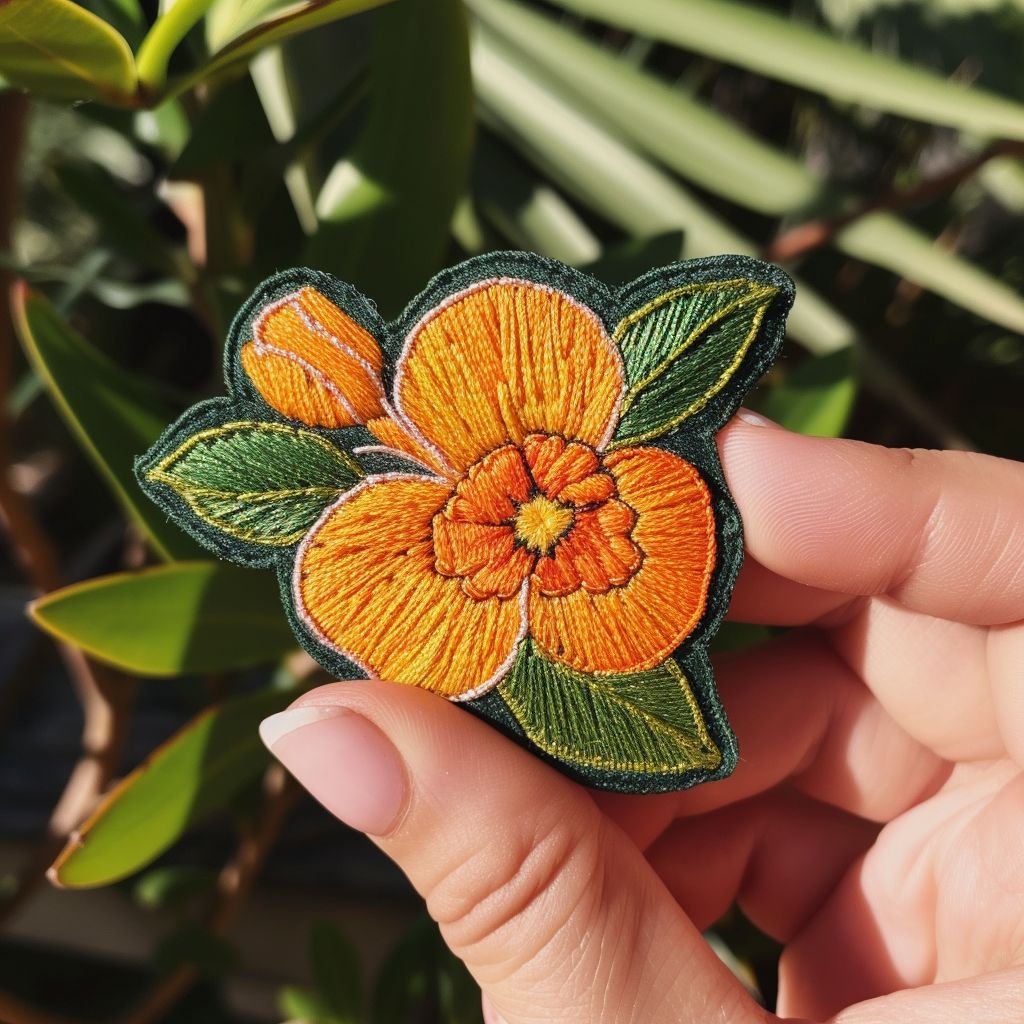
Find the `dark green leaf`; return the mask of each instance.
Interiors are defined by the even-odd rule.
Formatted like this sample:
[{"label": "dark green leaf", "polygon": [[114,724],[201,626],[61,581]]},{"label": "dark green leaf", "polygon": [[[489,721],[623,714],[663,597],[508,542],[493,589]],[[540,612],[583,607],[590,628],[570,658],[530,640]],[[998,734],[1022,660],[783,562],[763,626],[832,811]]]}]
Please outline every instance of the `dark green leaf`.
[{"label": "dark green leaf", "polygon": [[47,299],[20,283],[13,290],[13,319],[21,342],[31,362],[43,381],[63,418],[133,520],[141,527],[159,555],[166,560],[202,556],[202,549],[176,526],[143,494],[133,474],[133,459],[152,445],[175,414],[162,397],[110,361],[60,318]]},{"label": "dark green leaf", "polygon": [[361,1017],[362,991],[362,969],[357,951],[347,937],[331,924],[319,920],[311,926],[308,940],[309,958],[315,982],[332,1019],[340,1024],[359,1024]]},{"label": "dark green leaf", "polygon": [[0,75],[11,85],[53,100],[100,100],[123,106],[135,105],[136,71],[131,49],[123,37],[102,19],[69,0],[6,0],[0,7]]},{"label": "dark green leaf", "polygon": [[191,277],[191,270],[183,256],[176,253],[167,241],[128,200],[119,190],[108,173],[95,164],[65,163],[55,169],[63,191],[96,219],[109,242],[144,265],[172,277]]},{"label": "dark green leaf", "polygon": [[852,350],[846,349],[829,355],[807,360],[791,373],[787,373],[782,383],[771,389],[757,408],[767,416],[790,430],[814,436],[837,437],[843,433],[856,399],[857,387],[852,365]]},{"label": "dark green leaf", "polygon": [[249,75],[245,75],[220,87],[202,109],[192,128],[191,139],[168,173],[170,178],[185,178],[218,162],[246,160],[274,146],[275,142],[258,96]]},{"label": "dark green leaf", "polygon": [[361,475],[358,467],[346,453],[312,431],[275,423],[238,422],[201,431],[147,473],[147,480],[170,486],[207,523],[240,540],[284,547],[300,540],[330,502],[357,483]]},{"label": "dark green leaf", "polygon": [[35,622],[51,634],[72,643],[102,661],[136,674],[166,678],[192,672],[228,671],[267,662],[297,646],[281,606],[277,581],[273,574],[211,561],[181,563],[91,579],[50,593],[32,603],[29,610]]},{"label": "dark green leaf", "polygon": [[73,836],[50,870],[50,879],[60,886],[81,888],[106,885],[139,871],[172,845],[194,823],[221,806],[270,764],[270,756],[256,732],[262,719],[283,709],[295,696],[294,691],[268,688],[228,700],[203,712],[159,748],[151,756],[106,795],[98,808]]},{"label": "dark green leaf", "polygon": [[621,322],[614,335],[620,346],[626,370],[627,390],[615,439],[616,444],[635,443],[661,435],[701,410],[728,382],[739,367],[757,333],[766,310],[779,289],[746,279],[691,284],[663,295]]},{"label": "dark green leaf", "polygon": [[238,953],[234,946],[195,922],[188,922],[162,939],[154,952],[153,965],[159,974],[167,975],[184,966],[191,966],[207,977],[218,977],[230,971],[238,963]]},{"label": "dark green leaf", "polygon": [[512,669],[497,689],[530,740],[546,752],[576,765],[635,772],[682,772],[701,767],[715,768],[722,756],[708,734],[688,682],[673,660],[646,672],[615,674],[587,674],[547,659],[528,638],[523,642]]},{"label": "dark green leaf", "polygon": [[307,251],[307,262],[352,282],[380,305],[386,315],[396,314],[439,266],[449,239],[449,225],[454,207],[466,184],[473,139],[473,101],[470,74],[466,16],[460,0],[397,0],[377,12],[371,59],[371,99],[367,125],[348,159],[335,166],[321,191],[316,210],[323,223]]},{"label": "dark green leaf", "polygon": [[145,910],[176,910],[184,908],[192,899],[214,893],[219,873],[215,868],[194,864],[164,866],[149,870],[136,882],[131,892],[135,903]]}]

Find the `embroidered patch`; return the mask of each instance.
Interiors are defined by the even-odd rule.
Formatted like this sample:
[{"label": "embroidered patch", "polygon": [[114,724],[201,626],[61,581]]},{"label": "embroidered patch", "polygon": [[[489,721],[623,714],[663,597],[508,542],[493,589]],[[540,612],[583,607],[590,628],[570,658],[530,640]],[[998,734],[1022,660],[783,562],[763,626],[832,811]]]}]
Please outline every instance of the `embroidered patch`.
[{"label": "embroidered patch", "polygon": [[142,486],[182,527],[222,558],[277,571],[291,623],[303,648],[338,678],[378,677],[423,687],[460,703],[581,782],[623,792],[664,792],[723,777],[736,766],[736,743],[719,701],[706,649],[723,617],[742,558],[742,528],[719,465],[714,436],[776,356],[793,296],[792,281],[777,268],[743,256],[696,260],[656,270],[615,291],[565,265],[519,252],[477,257],[438,275],[395,323],[384,324],[370,300],[328,275],[308,270],[287,271],[263,283],[232,324],[226,352],[227,397],[202,402],[183,415],[135,466]]}]

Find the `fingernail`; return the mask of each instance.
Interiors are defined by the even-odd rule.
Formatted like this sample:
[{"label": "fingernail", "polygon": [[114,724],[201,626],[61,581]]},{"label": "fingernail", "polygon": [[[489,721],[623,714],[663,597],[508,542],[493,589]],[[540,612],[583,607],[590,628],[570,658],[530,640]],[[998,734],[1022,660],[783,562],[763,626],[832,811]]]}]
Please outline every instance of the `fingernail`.
[{"label": "fingernail", "polygon": [[390,830],[405,802],[406,778],[403,761],[390,740],[370,721],[344,707],[329,705],[307,705],[290,709],[266,718],[260,726],[260,737],[274,755],[324,807],[352,828],[373,835],[384,835]]},{"label": "fingernail", "polygon": [[781,429],[779,425],[773,421],[745,407],[740,407],[736,413],[737,417],[746,423],[753,426]]}]

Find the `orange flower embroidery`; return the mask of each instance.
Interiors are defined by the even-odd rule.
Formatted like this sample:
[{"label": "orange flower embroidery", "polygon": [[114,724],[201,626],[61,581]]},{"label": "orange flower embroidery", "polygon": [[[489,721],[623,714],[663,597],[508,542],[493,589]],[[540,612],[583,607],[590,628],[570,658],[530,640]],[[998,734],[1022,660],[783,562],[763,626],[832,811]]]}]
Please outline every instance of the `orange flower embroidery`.
[{"label": "orange flower embroidery", "polygon": [[371,335],[311,288],[285,298],[263,313],[240,357],[259,393],[280,413],[311,426],[365,425],[388,448],[421,465],[425,472],[368,477],[325,511],[298,549],[292,586],[298,613],[320,641],[363,667],[371,675],[419,685],[461,701],[479,697],[504,676],[527,633],[546,656],[586,673],[651,669],[671,655],[703,615],[716,552],[714,520],[708,488],[693,465],[660,447],[644,446],[606,449],[617,423],[625,385],[620,353],[594,312],[553,288],[516,279],[482,281],[434,309],[408,334],[389,403],[379,378],[383,357]]}]

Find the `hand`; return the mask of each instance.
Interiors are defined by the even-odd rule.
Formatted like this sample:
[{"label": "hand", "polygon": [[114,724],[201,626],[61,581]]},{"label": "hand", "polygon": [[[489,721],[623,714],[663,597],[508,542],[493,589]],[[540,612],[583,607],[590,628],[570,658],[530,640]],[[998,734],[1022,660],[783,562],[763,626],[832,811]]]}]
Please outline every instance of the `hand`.
[{"label": "hand", "polygon": [[763,1022],[776,1017],[756,1005],[699,935],[735,900],[757,925],[786,944],[780,967],[779,1013],[815,1021],[1020,1023],[1024,1016],[1024,485],[1024,465],[961,453],[891,451],[856,442],[802,438],[743,412],[718,437],[726,475],[744,520],[748,558],[731,606],[734,619],[798,627],[775,640],[716,660],[722,699],[739,740],[741,762],[730,779],[665,796],[629,797],[592,792],[574,784],[473,716],[425,691],[381,682],[338,683],[311,692],[264,730],[275,754],[328,809],[373,837],[422,893],[447,942],[480,982],[489,1018],[515,1024],[677,1024],[694,1021]]}]

